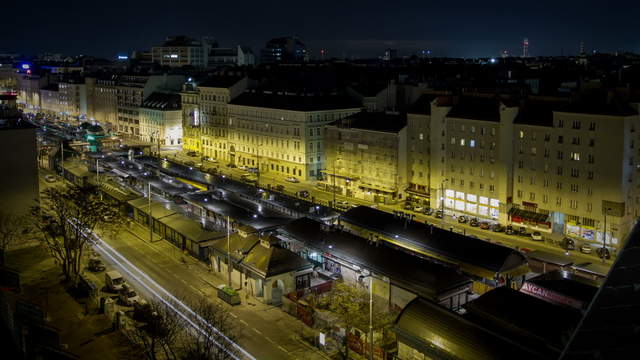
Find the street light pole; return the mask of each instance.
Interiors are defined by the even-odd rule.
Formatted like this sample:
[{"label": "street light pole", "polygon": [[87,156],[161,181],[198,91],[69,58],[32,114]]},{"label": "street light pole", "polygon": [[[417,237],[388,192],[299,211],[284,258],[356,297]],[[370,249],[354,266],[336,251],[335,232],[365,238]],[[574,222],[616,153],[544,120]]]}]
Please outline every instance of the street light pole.
[{"label": "street light pole", "polygon": [[373,277],[374,276],[370,275],[370,281],[369,298],[370,296],[369,303],[369,310],[370,314],[369,319],[369,325],[370,345],[370,349],[369,360],[373,360],[373,350],[374,348],[373,343],[374,339],[373,328]]},{"label": "street light pole", "polygon": [[228,286],[230,287],[232,286],[231,281],[231,270],[232,272],[230,257],[230,218],[231,217],[227,216],[227,262],[228,282]]},{"label": "street light pole", "polygon": [[606,244],[607,224],[607,215],[611,208],[607,208],[605,209],[604,220],[604,231],[603,238],[602,257],[602,262],[604,265],[606,256],[605,257],[606,251]]},{"label": "street light pole", "polygon": [[334,158],[332,162],[333,166],[333,184],[332,188],[333,192],[333,207],[336,208],[336,173],[335,164],[335,160]]},{"label": "street light pole", "polygon": [[64,144],[61,138],[60,142],[61,152],[61,167],[62,173],[61,171],[62,177],[62,182],[64,186],[64,179],[65,181],[64,174]]},{"label": "street light pole", "polygon": [[150,237],[150,242],[153,242],[153,222],[152,213],[151,190],[151,186],[150,179],[148,179],[148,199],[149,219],[149,227],[150,233],[149,231]]}]

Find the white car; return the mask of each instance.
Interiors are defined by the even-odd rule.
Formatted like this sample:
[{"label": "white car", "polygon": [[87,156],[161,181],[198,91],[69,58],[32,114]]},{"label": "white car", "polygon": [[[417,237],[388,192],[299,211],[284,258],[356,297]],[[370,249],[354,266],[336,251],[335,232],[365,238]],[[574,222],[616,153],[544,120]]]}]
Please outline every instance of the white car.
[{"label": "white car", "polygon": [[299,183],[299,180],[297,178],[293,177],[287,177],[285,180],[292,183]]},{"label": "white car", "polygon": [[137,293],[131,288],[127,285],[125,284],[119,294],[119,298],[122,303],[127,306],[131,306],[135,303],[139,302],[141,300],[140,299]]},{"label": "white car", "polygon": [[422,212],[424,211],[424,207],[422,206],[415,206],[413,209],[413,211],[418,212]]},{"label": "white car", "polygon": [[532,240],[537,241],[543,241],[543,238],[540,232],[536,231],[534,231],[531,235]]},{"label": "white car", "polygon": [[44,178],[46,182],[51,183],[58,181],[55,175],[48,174],[50,175],[45,175],[45,177]]}]

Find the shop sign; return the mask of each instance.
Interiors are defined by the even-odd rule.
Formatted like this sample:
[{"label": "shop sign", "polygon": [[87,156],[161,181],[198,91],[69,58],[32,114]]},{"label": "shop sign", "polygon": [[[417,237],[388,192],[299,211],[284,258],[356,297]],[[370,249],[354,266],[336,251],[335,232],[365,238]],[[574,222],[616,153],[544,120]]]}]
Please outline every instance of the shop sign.
[{"label": "shop sign", "polygon": [[583,305],[581,301],[568,297],[558,293],[536,285],[529,282],[525,282],[520,290],[523,292],[541,299],[546,301],[571,307],[578,309],[582,309]]}]

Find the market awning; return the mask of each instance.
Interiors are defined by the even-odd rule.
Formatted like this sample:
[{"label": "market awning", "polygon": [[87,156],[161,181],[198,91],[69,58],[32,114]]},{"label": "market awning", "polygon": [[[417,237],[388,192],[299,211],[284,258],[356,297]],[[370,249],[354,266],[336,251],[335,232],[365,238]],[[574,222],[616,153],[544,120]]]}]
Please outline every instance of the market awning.
[{"label": "market awning", "polygon": [[548,222],[549,215],[547,214],[537,213],[532,211],[516,208],[511,208],[508,213],[508,214],[514,221],[521,220],[538,223],[544,223]]},{"label": "market awning", "polygon": [[112,171],[113,172],[117,175],[124,178],[128,178],[130,175],[127,173],[118,169],[113,168]]}]

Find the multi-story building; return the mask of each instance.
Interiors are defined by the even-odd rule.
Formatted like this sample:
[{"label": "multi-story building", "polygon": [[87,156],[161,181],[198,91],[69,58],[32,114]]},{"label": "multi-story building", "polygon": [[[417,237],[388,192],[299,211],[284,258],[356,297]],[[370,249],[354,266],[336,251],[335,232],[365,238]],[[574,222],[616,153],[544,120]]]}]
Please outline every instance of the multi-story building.
[{"label": "multi-story building", "polygon": [[248,78],[237,76],[215,76],[209,77],[198,83],[192,79],[183,85],[183,89],[181,93],[183,113],[183,129],[184,133],[183,150],[194,151],[204,156],[229,162],[227,143],[228,135],[228,111],[227,104],[233,99],[244,92],[248,85]]},{"label": "multi-story building", "polygon": [[145,99],[152,93],[158,91],[178,91],[186,79],[183,75],[166,75],[119,75],[116,86],[118,102],[118,131],[127,135],[138,138],[140,134],[139,119],[139,109]]},{"label": "multi-story building", "polygon": [[112,74],[87,76],[85,80],[87,92],[87,115],[90,119],[99,123],[108,131],[118,130],[118,95],[116,86],[118,77]]},{"label": "multi-story building", "polygon": [[602,245],[606,226],[606,245],[617,248],[638,218],[640,177],[636,176],[640,167],[640,151],[636,150],[640,142],[640,118],[637,110],[614,99],[607,102],[605,95],[596,97],[590,96],[569,104],[529,101],[518,116],[513,130],[514,176],[513,205],[509,218],[512,223],[533,228],[542,231],[551,231]]},{"label": "multi-story building", "polygon": [[53,115],[59,115],[63,111],[60,105],[60,96],[58,88],[58,84],[51,84],[40,89],[41,111]]},{"label": "multi-story building", "polygon": [[180,105],[180,94],[168,93],[154,92],[145,100],[139,110],[140,122],[140,139],[146,141],[159,145],[177,145],[181,144],[182,138],[182,113]]},{"label": "multi-story building", "polygon": [[16,84],[18,97],[17,100],[19,106],[24,109],[25,112],[38,112],[40,109],[40,89],[49,84],[49,75],[42,73],[35,73],[28,69],[26,72],[18,72],[15,74],[16,78]]},{"label": "multi-story building", "polygon": [[306,46],[300,38],[295,36],[293,37],[287,37],[275,38],[268,41],[263,49],[261,49],[260,58],[260,63],[290,63],[303,62],[308,60],[308,56]]},{"label": "multi-story building", "polygon": [[64,77],[59,80],[58,87],[60,106],[61,111],[65,116],[79,119],[86,118],[87,110],[87,99],[86,86],[84,80],[84,78],[76,76],[67,76],[69,77]]},{"label": "multi-story building", "polygon": [[244,66],[254,65],[255,61],[253,53],[249,47],[239,45],[232,48],[214,48],[210,50],[208,61],[208,67]]},{"label": "multi-story building", "polygon": [[406,178],[407,186],[405,190],[407,200],[419,205],[430,205],[430,198],[431,140],[431,104],[437,96],[424,94],[420,96],[416,102],[412,105],[407,114],[407,169]]},{"label": "multi-story building", "polygon": [[326,170],[323,170],[327,176],[325,182],[339,193],[353,197],[360,198],[378,203],[394,203],[403,196],[404,184],[406,183],[405,170],[406,160],[407,116],[394,113],[377,112],[373,113],[365,111],[353,114],[327,125],[325,131]]},{"label": "multi-story building", "polygon": [[327,95],[261,91],[254,90],[242,94],[228,104],[229,116],[228,156],[230,163],[260,168],[260,175],[287,177],[294,177],[300,180],[315,180],[326,167],[324,161],[324,125],[360,111],[361,107],[349,97],[338,95]]},{"label": "multi-story building", "polygon": [[18,111],[16,102],[17,96],[13,94],[0,94],[0,151],[3,155],[0,164],[0,197],[2,201],[0,211],[18,215],[27,215],[36,202],[39,197],[39,189],[36,134],[36,127],[27,122],[21,120],[22,114]]},{"label": "multi-story building", "polygon": [[209,53],[212,47],[214,47],[218,44],[212,38],[204,37],[200,40],[191,39],[185,36],[172,36],[167,38],[165,42],[160,46],[156,46],[152,48],[152,61],[161,65],[172,67],[193,66],[199,68],[207,67]]},{"label": "multi-story building", "polygon": [[493,97],[476,97],[466,96],[455,99],[453,106],[441,106],[437,103],[432,103],[430,133],[431,148],[430,179],[431,194],[437,194],[438,204],[432,202],[432,206],[438,208],[444,207],[446,211],[458,212],[506,223],[512,191],[512,141],[513,123],[519,108],[505,100]]}]

